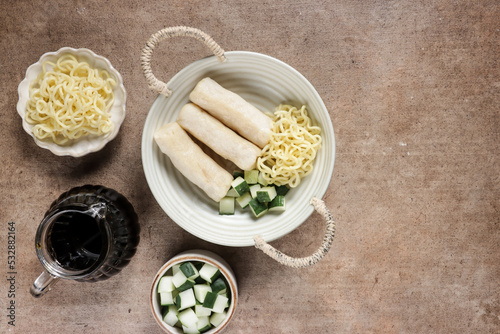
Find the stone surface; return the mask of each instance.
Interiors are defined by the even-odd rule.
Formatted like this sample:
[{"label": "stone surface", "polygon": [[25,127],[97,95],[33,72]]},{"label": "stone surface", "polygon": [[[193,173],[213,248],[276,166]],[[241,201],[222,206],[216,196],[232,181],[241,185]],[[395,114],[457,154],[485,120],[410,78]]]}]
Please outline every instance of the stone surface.
[{"label": "stone surface", "polygon": [[[499,217],[500,47],[500,3],[493,1],[263,1],[25,1],[0,1],[0,112],[2,172],[1,187],[0,273],[8,278],[8,222],[16,222],[15,298],[9,297],[10,282],[2,278],[0,332],[37,333],[161,333],[149,310],[148,296],[152,279],[160,266],[178,252],[196,247],[214,251],[226,258],[240,279],[240,304],[227,333],[495,333],[500,329],[500,221]],[[140,142],[145,118],[157,94],[148,90],[139,62],[140,52],[148,36],[164,27],[186,25],[199,28],[211,35],[225,50],[245,50],[268,54],[293,66],[314,85],[329,110],[336,136],[337,153],[333,177],[324,199],[337,222],[337,234],[328,256],[316,265],[305,269],[291,269],[280,265],[252,247],[232,248],[210,244],[189,234],[176,225],[156,203],[146,183],[142,167]],[[28,67],[44,53],[64,46],[85,47],[107,57],[122,74],[128,94],[127,117],[117,138],[100,152],[81,158],[59,157],[37,147],[23,129],[16,110],[17,88]],[[130,265],[116,278],[93,285],[60,280],[47,296],[35,300],[29,294],[29,287],[42,269],[34,250],[34,233],[46,209],[61,192],[83,183],[100,183],[118,190],[130,199],[140,216],[142,231],[140,248]],[[187,38],[158,46],[152,68],[165,82],[182,68],[210,53],[201,43]],[[323,233],[323,223],[316,213],[302,226],[271,244],[293,256],[306,256],[318,249]],[[15,327],[8,324],[9,302],[15,300]]]}]

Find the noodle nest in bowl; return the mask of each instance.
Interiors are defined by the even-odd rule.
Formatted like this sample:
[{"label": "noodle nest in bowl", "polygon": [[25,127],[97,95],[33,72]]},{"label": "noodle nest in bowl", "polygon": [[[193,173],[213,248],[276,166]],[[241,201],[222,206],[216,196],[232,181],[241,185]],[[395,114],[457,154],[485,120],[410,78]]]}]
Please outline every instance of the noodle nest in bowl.
[{"label": "noodle nest in bowl", "polygon": [[[49,151],[58,156],[81,157],[100,150],[116,137],[126,116],[126,100],[127,96],[121,75],[113,66],[107,58],[96,54],[91,49],[64,47],[56,51],[44,53],[37,62],[27,68],[25,77],[18,86],[19,99],[17,103],[17,111],[22,120],[22,126],[26,133],[33,138],[36,145]],[[30,101],[39,93],[33,94],[39,88],[45,72],[52,72],[61,58],[65,63],[60,65],[66,70],[73,68],[72,73],[68,74],[56,73],[61,77],[65,77],[68,82],[56,84],[57,81],[49,82],[48,80],[44,83],[52,89],[53,99],[38,97],[39,111],[43,112],[36,116],[28,110]],[[64,135],[60,133],[53,132],[48,134],[44,131],[36,130],[42,126],[52,131],[58,127],[63,128],[68,127],[74,129]],[[82,88],[77,84],[78,80],[90,80],[92,84],[87,82],[86,93],[82,83]],[[57,114],[57,119],[49,121],[49,115],[43,115],[44,112]],[[70,87],[78,87],[78,92],[71,91]],[[73,56],[78,62],[74,62],[68,55]],[[111,91],[104,87],[112,84]],[[92,111],[83,112],[85,107]],[[59,91],[53,91],[56,86]],[[56,136],[55,142],[51,136]]]},{"label": "noodle nest in bowl", "polygon": [[38,77],[31,83],[25,117],[27,123],[33,125],[33,135],[40,140],[48,139],[59,145],[69,144],[82,137],[91,135],[100,136],[107,134],[114,128],[109,111],[114,101],[113,87],[117,84],[107,71],[91,67],[87,62],[78,60],[74,55],[65,54],[58,58],[56,62],[46,61],[42,64],[42,70]]}]

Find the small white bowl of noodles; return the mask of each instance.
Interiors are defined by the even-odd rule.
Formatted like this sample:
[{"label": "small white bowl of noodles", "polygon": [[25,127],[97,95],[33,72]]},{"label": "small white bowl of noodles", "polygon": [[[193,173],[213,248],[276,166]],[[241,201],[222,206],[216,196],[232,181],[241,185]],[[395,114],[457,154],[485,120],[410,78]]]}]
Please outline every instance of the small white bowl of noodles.
[{"label": "small white bowl of noodles", "polygon": [[107,143],[116,137],[126,114],[126,93],[121,75],[106,58],[96,55],[93,51],[84,48],[76,49],[68,47],[64,47],[55,52],[49,52],[42,55],[38,62],[28,67],[25,79],[19,84],[18,89],[19,98],[17,106],[17,110],[22,119],[24,129],[34,140],[37,145],[51,151],[54,155],[80,157],[101,150]]}]

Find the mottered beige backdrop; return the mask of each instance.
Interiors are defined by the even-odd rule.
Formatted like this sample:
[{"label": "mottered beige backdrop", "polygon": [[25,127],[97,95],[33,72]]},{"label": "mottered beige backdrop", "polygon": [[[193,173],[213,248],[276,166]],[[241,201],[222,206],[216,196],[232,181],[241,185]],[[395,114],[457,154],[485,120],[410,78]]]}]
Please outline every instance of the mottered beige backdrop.
[{"label": "mottered beige backdrop", "polygon": [[[149,287],[158,268],[177,252],[194,248],[209,249],[223,256],[235,270],[240,287],[240,303],[226,333],[496,333],[500,327],[500,189],[499,168],[500,42],[500,4],[495,1],[262,1],[0,1],[0,130],[1,134],[0,309],[0,333],[161,333],[148,308]],[[328,255],[315,266],[293,270],[275,262],[253,247],[235,248],[211,244],[186,233],[163,212],[150,192],[143,172],[140,143],[144,121],[156,95],[148,89],[140,65],[140,51],[150,35],[167,26],[189,25],[207,32],[227,51],[239,50],[263,53],[282,60],[301,72],[314,85],[329,111],[335,134],[337,151],[334,171],[324,200],[336,220],[337,233]],[[59,157],[37,146],[24,131],[16,109],[18,84],[24,77],[26,69],[44,53],[66,46],[88,48],[109,59],[123,77],[127,94],[127,117],[117,138],[99,152],[81,158]],[[60,281],[44,298],[33,299],[28,289],[42,269],[34,250],[34,233],[49,204],[62,192],[85,183],[102,184],[120,191],[132,202],[141,220],[141,241],[136,256],[118,277],[95,284]],[[195,40],[182,38],[166,41],[157,48],[152,66],[155,73],[166,81],[193,61],[209,55],[207,48]],[[319,214],[313,214],[302,226],[271,244],[292,256],[307,256],[319,247],[325,226]],[[8,263],[9,221],[15,226],[15,280],[10,285]],[[15,326],[9,325],[9,302],[15,301]],[[8,296],[13,287],[15,297]]]}]

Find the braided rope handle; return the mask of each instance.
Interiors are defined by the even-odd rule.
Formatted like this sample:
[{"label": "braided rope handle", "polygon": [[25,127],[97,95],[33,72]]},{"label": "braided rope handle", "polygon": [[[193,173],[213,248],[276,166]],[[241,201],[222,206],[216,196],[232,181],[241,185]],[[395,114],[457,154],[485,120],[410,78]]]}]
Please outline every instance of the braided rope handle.
[{"label": "braided rope handle", "polygon": [[154,48],[163,40],[169,38],[178,37],[178,36],[195,38],[205,44],[218,59],[221,63],[226,60],[223,49],[208,35],[200,30],[195,28],[183,26],[172,27],[164,28],[151,36],[142,50],[141,57],[141,66],[147,82],[150,89],[155,91],[167,97],[172,93],[165,83],[156,78],[152,72],[151,65],[151,60]]},{"label": "braided rope handle", "polygon": [[326,223],[326,230],[322,244],[318,250],[310,256],[301,258],[294,258],[284,254],[264,241],[261,235],[254,237],[254,239],[256,248],[262,250],[264,253],[280,263],[294,268],[300,268],[310,266],[315,264],[321,260],[326,255],[330,248],[335,234],[335,223],[330,212],[323,201],[314,197],[310,202],[318,213],[322,215]]}]

